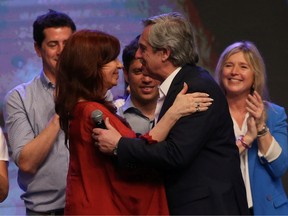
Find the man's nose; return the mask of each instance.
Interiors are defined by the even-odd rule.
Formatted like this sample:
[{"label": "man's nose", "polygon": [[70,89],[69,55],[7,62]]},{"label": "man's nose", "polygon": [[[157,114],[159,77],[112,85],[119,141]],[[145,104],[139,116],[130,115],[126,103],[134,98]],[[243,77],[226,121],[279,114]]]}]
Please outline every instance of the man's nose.
[{"label": "man's nose", "polygon": [[142,55],[140,49],[138,48],[135,54],[135,58],[140,59],[142,58]]},{"label": "man's nose", "polygon": [[59,44],[57,47],[57,54],[60,55],[64,48],[64,44]]}]

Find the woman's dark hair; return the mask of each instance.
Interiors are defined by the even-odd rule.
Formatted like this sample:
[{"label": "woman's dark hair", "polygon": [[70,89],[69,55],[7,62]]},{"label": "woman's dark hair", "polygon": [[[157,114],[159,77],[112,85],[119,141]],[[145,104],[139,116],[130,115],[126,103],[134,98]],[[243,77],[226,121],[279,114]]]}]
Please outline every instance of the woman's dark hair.
[{"label": "woman's dark hair", "polygon": [[68,40],[62,52],[58,62],[56,76],[56,91],[55,106],[56,112],[60,117],[60,126],[64,131],[67,139],[68,133],[68,128],[69,120],[73,117],[72,112],[79,99],[98,102],[105,105],[111,112],[116,113],[116,109],[111,102],[105,100],[105,90],[103,84],[102,68],[106,64],[116,59],[120,52],[120,42],[116,37],[100,31],[86,30],[81,30],[74,33]]}]

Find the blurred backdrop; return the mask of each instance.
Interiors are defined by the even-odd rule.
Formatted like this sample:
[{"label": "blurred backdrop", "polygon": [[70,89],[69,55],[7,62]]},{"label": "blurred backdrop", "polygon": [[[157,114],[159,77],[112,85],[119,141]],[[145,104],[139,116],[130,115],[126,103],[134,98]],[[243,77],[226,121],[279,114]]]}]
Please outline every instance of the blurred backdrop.
[{"label": "blurred backdrop", "polygon": [[[218,57],[225,47],[236,41],[243,40],[249,40],[254,42],[261,52],[265,60],[268,74],[268,83],[271,101],[288,109],[288,89],[287,85],[288,75],[288,0],[191,0],[64,0],[0,0],[0,126],[4,126],[2,111],[4,96],[10,89],[23,82],[27,82],[41,71],[41,62],[34,52],[32,34],[32,24],[37,16],[47,12],[49,8],[65,12],[75,21],[78,30],[86,28],[102,30],[114,35],[120,39],[122,48],[142,31],[141,20],[150,16],[175,11],[182,13],[188,17],[195,29],[200,53],[200,65],[204,67],[213,73]],[[121,75],[118,86],[112,89],[114,97],[122,96],[124,92],[124,80]],[[288,189],[288,178],[284,180]]]}]

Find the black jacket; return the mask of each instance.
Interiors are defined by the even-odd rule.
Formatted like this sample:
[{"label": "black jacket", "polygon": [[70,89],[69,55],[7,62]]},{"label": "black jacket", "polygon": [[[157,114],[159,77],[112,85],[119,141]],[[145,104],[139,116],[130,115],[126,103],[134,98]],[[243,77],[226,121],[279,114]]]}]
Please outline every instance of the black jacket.
[{"label": "black jacket", "polygon": [[204,214],[209,215],[213,214],[230,215],[249,214],[247,205],[245,188],[240,168],[240,162],[238,149],[235,143],[235,138],[233,128],[233,123],[231,119],[227,102],[225,97],[211,75],[206,71],[199,67],[191,65],[185,65],[175,77],[172,82],[162,107],[159,117],[159,120],[172,104],[176,96],[183,87],[184,82],[188,83],[189,88],[188,92],[206,92],[214,99],[213,103],[207,111],[195,113],[189,116],[184,117],[179,120],[170,131],[165,141],[155,144],[148,144],[144,141],[140,139],[135,139],[121,138],[118,147],[118,160],[121,165],[128,166],[131,164],[143,164],[155,168],[164,173],[165,185],[170,213],[178,215]]}]

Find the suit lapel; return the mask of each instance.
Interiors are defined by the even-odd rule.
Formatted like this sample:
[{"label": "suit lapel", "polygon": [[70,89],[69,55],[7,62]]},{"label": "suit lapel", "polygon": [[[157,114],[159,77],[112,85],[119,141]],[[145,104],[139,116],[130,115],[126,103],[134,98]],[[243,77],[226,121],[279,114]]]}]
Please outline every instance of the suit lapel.
[{"label": "suit lapel", "polygon": [[183,84],[182,80],[184,72],[183,68],[182,68],[175,77],[172,82],[170,86],[166,96],[162,107],[159,115],[158,122],[166,112],[172,105],[177,95],[181,90],[183,86]]}]

